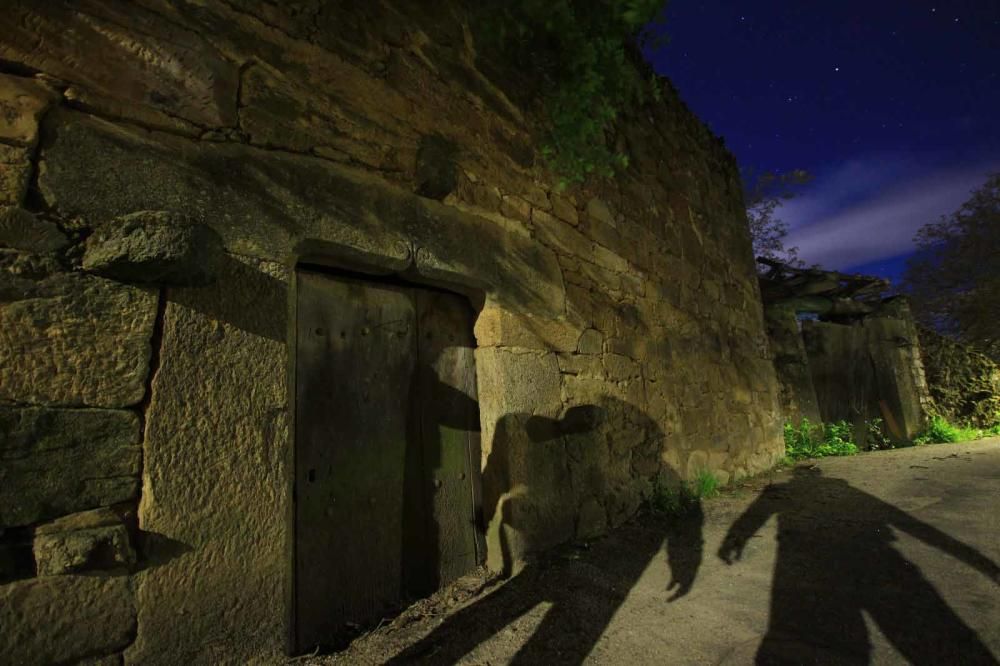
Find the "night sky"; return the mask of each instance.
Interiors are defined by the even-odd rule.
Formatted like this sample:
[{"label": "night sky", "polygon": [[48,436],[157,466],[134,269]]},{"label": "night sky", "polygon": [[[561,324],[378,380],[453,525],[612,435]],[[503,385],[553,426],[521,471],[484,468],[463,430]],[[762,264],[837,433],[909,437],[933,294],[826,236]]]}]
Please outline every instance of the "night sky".
[{"label": "night sky", "polygon": [[816,178],[778,212],[791,227],[787,245],[798,246],[802,260],[832,269],[877,274],[897,280],[917,228],[955,210],[991,172],[1000,171],[1000,0],[929,2],[906,0],[843,0],[835,2],[672,0],[666,10],[668,45],[649,58],[657,71],[671,79],[690,108],[726,141],[742,166],[781,171],[802,168]]}]

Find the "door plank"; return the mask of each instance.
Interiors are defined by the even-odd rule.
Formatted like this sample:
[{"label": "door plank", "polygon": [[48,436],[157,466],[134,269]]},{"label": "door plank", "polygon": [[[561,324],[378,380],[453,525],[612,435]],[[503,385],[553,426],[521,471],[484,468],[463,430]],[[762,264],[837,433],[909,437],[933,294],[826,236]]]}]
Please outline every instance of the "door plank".
[{"label": "door plank", "polygon": [[429,545],[427,583],[432,591],[475,568],[479,562],[481,546],[478,542],[476,495],[480,461],[480,426],[477,394],[471,309],[462,297],[448,293],[416,289],[419,362],[416,397],[419,406],[424,467],[424,482],[428,521],[425,533]]},{"label": "door plank", "polygon": [[300,271],[298,275],[296,402],[296,627],[298,650],[333,645],[351,631],[345,624],[373,622],[398,603],[401,595],[402,522],[407,440],[413,440],[406,409],[416,360],[415,313],[411,289],[341,279]]}]

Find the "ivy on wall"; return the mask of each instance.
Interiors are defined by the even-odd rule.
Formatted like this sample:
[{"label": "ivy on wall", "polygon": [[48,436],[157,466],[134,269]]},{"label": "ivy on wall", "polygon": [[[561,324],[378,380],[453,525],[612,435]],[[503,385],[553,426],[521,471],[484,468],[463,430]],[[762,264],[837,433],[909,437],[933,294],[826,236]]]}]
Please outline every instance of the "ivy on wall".
[{"label": "ivy on wall", "polygon": [[614,169],[628,166],[627,156],[613,151],[608,145],[606,131],[619,115],[639,107],[651,98],[659,99],[660,88],[654,73],[642,74],[628,55],[628,50],[636,48],[659,48],[665,41],[661,30],[648,27],[661,19],[665,0],[499,0],[484,3],[475,23],[480,41],[484,41],[511,65],[539,79],[542,86],[540,91],[546,126],[541,151],[549,167],[560,177],[560,187],[583,181],[590,173],[613,177]]}]

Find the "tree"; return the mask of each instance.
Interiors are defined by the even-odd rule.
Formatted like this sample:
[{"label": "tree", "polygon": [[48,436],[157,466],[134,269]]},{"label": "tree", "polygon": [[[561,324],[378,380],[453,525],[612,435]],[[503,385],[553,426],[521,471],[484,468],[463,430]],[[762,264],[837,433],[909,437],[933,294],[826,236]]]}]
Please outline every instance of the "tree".
[{"label": "tree", "polygon": [[745,169],[743,174],[744,188],[744,203],[746,208],[755,257],[765,257],[798,266],[804,263],[797,257],[797,247],[785,247],[784,240],[788,233],[788,224],[776,216],[777,209],[786,201],[794,197],[797,188],[811,181],[812,176],[803,170],[795,170],[783,173],[767,172],[758,174],[749,169]]},{"label": "tree", "polygon": [[998,315],[1000,311],[1000,173],[994,173],[952,214],[921,227],[914,239],[918,249],[916,255],[908,261],[903,280],[903,288],[910,297],[914,313],[919,322],[935,330],[964,341],[1000,361],[1000,337]]}]

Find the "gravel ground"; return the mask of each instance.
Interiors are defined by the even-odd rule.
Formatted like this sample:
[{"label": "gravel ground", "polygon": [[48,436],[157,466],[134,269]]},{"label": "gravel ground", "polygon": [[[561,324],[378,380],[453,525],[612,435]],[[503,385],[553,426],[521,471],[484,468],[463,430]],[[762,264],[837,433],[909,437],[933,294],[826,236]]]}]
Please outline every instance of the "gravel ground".
[{"label": "gravel ground", "polygon": [[702,504],[701,509],[679,520],[646,515],[596,541],[564,547],[530,563],[517,577],[501,582],[482,572],[467,576],[355,642],[342,653],[296,660],[308,664],[454,663],[473,664],[745,664],[749,663],[828,664],[997,664],[1000,647],[1000,437],[976,442],[926,446],[809,462],[754,478]]}]

